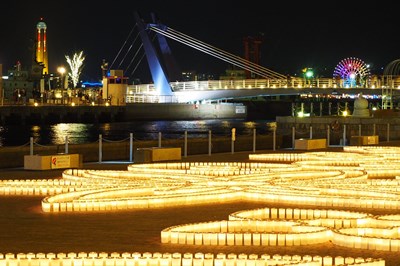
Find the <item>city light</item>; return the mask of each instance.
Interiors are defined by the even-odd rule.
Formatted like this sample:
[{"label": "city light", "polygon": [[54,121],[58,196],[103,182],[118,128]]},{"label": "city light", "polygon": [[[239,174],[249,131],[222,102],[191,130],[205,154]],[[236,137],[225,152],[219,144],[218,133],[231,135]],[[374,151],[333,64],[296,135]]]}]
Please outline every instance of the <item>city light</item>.
[{"label": "city light", "polygon": [[312,78],[314,76],[314,72],[311,70],[309,68],[305,74],[307,78]]}]

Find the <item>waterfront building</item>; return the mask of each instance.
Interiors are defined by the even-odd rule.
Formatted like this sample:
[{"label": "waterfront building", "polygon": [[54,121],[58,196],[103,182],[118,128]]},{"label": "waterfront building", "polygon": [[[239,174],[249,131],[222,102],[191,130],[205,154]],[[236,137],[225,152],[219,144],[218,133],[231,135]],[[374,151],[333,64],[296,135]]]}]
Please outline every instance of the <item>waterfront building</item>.
[{"label": "waterfront building", "polygon": [[100,96],[102,99],[112,105],[125,105],[126,101],[125,100],[125,95],[127,91],[128,83],[128,77],[124,77],[123,70],[110,70],[108,75],[103,77],[103,83],[102,92]]},{"label": "waterfront building", "polygon": [[[3,98],[3,101],[10,103],[15,103],[22,104],[26,103],[27,93],[32,94],[34,86],[34,82],[29,79],[29,71],[23,69],[21,63],[18,61],[14,68],[7,71],[7,78],[3,80],[3,90],[2,94]],[[28,95],[29,97],[33,95]]]}]

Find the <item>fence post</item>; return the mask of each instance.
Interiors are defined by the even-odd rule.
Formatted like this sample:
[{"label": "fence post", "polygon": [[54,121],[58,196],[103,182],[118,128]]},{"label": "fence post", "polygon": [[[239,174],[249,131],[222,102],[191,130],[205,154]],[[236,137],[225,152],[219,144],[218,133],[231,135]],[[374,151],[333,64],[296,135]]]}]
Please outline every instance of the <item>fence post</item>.
[{"label": "fence post", "polygon": [[102,134],[99,134],[99,163],[103,162],[102,161]]},{"label": "fence post", "polygon": [[344,123],[343,128],[343,146],[346,146],[346,126]]},{"label": "fence post", "polygon": [[256,130],[254,127],[253,132],[253,153],[257,152],[256,151]]},{"label": "fence post", "polygon": [[337,114],[339,117],[340,113],[340,104],[341,103],[337,102]]},{"label": "fence post", "polygon": [[330,126],[328,123],[327,130],[327,134],[326,132],[327,140],[327,145],[329,148],[330,144]]},{"label": "fence post", "polygon": [[65,154],[66,154],[70,153],[68,151],[68,136],[65,136]]},{"label": "fence post", "polygon": [[292,130],[292,149],[296,148],[295,147],[295,128],[293,125]]},{"label": "fence post", "polygon": [[208,155],[211,156],[211,147],[212,149],[211,140],[211,130],[209,130],[209,136],[208,140],[209,138],[208,145]]},{"label": "fence post", "polygon": [[295,117],[296,115],[295,111],[296,109],[295,103],[292,102],[291,104],[292,106],[292,110],[291,108],[292,112],[292,117]]},{"label": "fence post", "polygon": [[161,136],[162,136],[160,131],[158,134],[158,147],[161,147]]},{"label": "fence post", "polygon": [[310,139],[314,138],[313,137],[313,128],[310,124]]},{"label": "fence post", "polygon": [[235,139],[236,135],[235,137],[236,132],[236,128],[232,128],[231,131],[232,135],[231,133],[231,153],[234,154],[234,147]]},{"label": "fence post", "polygon": [[187,155],[187,131],[185,131],[184,134],[184,156],[186,159]]},{"label": "fence post", "polygon": [[33,137],[30,137],[30,154],[32,157],[33,153],[33,143],[34,145],[33,141]]},{"label": "fence post", "polygon": [[129,143],[130,147],[130,154],[129,158],[130,162],[133,162],[133,133],[130,133],[130,145]]},{"label": "fence post", "polygon": [[276,149],[276,128],[274,125],[273,130],[273,151],[277,150]]},{"label": "fence post", "polygon": [[387,123],[387,142],[391,141],[390,140],[390,123]]},{"label": "fence post", "polygon": [[321,117],[323,113],[323,104],[324,103],[320,102],[320,106],[319,115]]}]

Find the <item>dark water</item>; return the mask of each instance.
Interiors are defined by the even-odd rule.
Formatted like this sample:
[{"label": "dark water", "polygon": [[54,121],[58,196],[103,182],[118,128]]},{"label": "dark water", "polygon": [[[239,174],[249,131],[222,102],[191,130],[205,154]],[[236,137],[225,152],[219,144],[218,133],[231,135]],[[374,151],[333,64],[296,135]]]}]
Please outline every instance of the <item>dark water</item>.
[{"label": "dark water", "polygon": [[63,123],[51,125],[20,125],[0,126],[0,146],[17,146],[29,143],[31,136],[35,143],[46,145],[64,144],[67,135],[69,144],[78,144],[96,142],[99,138],[100,133],[103,139],[114,140],[123,140],[129,138],[131,132],[135,140],[145,140],[158,139],[160,132],[163,139],[175,139],[184,138],[184,132],[187,131],[189,138],[207,137],[210,129],[213,136],[221,136],[230,135],[232,128],[236,128],[236,135],[252,135],[255,128],[258,134],[264,134],[270,131],[269,126],[270,120],[261,120],[251,121],[231,119],[223,120],[220,119],[216,120],[175,121],[141,121],[114,123],[98,124],[67,123]]}]

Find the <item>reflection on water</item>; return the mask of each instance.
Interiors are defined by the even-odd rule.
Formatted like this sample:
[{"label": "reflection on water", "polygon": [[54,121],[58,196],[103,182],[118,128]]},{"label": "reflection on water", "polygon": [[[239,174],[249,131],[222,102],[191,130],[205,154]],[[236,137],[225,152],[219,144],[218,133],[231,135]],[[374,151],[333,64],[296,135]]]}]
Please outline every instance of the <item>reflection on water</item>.
[{"label": "reflection on water", "polygon": [[236,135],[252,135],[255,128],[258,134],[264,134],[270,131],[268,124],[270,120],[247,121],[241,120],[227,120],[205,120],[183,121],[141,121],[114,123],[98,124],[67,123],[63,123],[52,125],[17,126],[13,125],[0,127],[0,146],[16,146],[28,144],[31,136],[35,142],[43,145],[64,144],[67,136],[69,144],[77,144],[97,142],[101,133],[103,139],[114,140],[122,140],[128,138],[131,132],[136,140],[156,140],[160,131],[163,139],[176,139],[184,137],[184,132],[188,131],[188,138],[207,138],[210,130],[212,135],[221,136],[230,135],[232,128],[236,128]]}]

